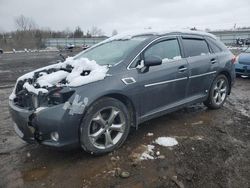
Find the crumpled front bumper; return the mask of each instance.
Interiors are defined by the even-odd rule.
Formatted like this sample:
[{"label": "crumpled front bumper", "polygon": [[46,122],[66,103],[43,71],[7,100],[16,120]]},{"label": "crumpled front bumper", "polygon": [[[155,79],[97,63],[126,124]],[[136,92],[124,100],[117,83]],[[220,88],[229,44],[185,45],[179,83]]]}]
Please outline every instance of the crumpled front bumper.
[{"label": "crumpled front bumper", "polygon": [[[68,147],[75,146],[79,145],[79,125],[82,117],[78,114],[70,115],[69,110],[63,109],[63,104],[50,107],[43,108],[39,108],[35,110],[27,110],[19,107],[14,104],[12,100],[9,100],[9,110],[11,115],[14,122],[14,128],[17,134],[24,140],[29,143],[35,142],[39,142],[41,144],[56,147]],[[59,141],[54,141],[51,137],[51,132],[57,132],[59,135]]]},{"label": "crumpled front bumper", "polygon": [[14,122],[14,128],[17,134],[24,140],[28,142],[33,142],[35,141],[34,136],[34,127],[30,126],[28,122],[29,122],[29,118],[34,111],[30,111],[25,109],[19,108],[18,107],[14,105],[13,101],[9,100],[10,114],[11,115]]}]

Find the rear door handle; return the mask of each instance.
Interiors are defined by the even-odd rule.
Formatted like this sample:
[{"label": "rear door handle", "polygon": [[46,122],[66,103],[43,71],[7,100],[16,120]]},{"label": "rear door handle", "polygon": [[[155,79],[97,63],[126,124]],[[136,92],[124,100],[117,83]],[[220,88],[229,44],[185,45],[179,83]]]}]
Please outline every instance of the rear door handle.
[{"label": "rear door handle", "polygon": [[212,64],[215,64],[217,62],[215,58],[213,58],[210,60]]},{"label": "rear door handle", "polygon": [[188,68],[184,66],[180,66],[178,69],[180,73],[181,73],[187,70]]}]

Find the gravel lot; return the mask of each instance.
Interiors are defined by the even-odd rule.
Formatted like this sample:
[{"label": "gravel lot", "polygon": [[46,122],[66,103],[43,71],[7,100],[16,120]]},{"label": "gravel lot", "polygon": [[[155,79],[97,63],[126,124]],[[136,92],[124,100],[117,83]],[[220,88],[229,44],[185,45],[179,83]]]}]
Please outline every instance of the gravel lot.
[{"label": "gravel lot", "polygon": [[[132,130],[126,142],[119,150],[104,156],[95,157],[87,154],[81,150],[59,151],[36,144],[32,145],[27,144],[17,137],[14,131],[8,110],[8,98],[17,77],[36,68],[50,64],[59,59],[58,53],[36,53],[24,54],[3,54],[0,58],[0,171],[0,187],[137,187],[231,187],[250,188],[250,78],[237,78],[231,95],[223,108],[218,110],[209,110],[201,104],[196,104],[181,110],[144,123],[139,126],[139,131]],[[165,147],[155,144],[153,140],[162,136],[173,137],[178,141],[178,145],[171,147]],[[137,160],[148,144],[155,145],[153,156],[157,159],[147,160]]]}]

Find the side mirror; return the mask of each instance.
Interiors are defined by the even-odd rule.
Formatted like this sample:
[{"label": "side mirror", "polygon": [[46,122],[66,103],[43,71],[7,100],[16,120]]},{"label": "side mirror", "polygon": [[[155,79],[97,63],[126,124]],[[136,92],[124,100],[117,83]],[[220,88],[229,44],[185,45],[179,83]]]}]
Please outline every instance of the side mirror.
[{"label": "side mirror", "polygon": [[161,65],[162,63],[162,59],[158,57],[154,56],[147,56],[149,57],[145,57],[144,62],[144,64],[146,67],[153,66]]}]

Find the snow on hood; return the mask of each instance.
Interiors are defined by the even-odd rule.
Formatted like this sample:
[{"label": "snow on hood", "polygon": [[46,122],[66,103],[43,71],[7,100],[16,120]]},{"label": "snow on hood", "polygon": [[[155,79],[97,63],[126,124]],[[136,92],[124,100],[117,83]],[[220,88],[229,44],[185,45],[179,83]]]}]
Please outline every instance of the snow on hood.
[{"label": "snow on hood", "polygon": [[[75,68],[73,68],[71,73],[67,75],[66,79],[68,83],[67,85],[72,87],[76,87],[79,86],[93,82],[104,79],[108,70],[108,67],[106,66],[102,66],[98,65],[95,61],[91,61],[85,58],[83,58],[76,60],[70,59],[69,62],[65,62],[68,64]],[[89,71],[91,72],[87,75],[81,75],[83,71]]]},{"label": "snow on hood", "polygon": [[[44,67],[28,73],[22,76],[17,79],[17,83],[22,80],[30,79],[34,78],[35,73],[39,72],[38,77],[34,83],[29,83],[28,81],[24,83],[23,88],[27,89],[30,92],[37,94],[40,92],[44,93],[48,93],[48,88],[54,86],[62,86],[77,87],[83,85],[100,80],[104,79],[108,70],[108,66],[102,66],[98,64],[93,60],[88,60],[90,59],[84,58],[74,59],[73,57],[69,57],[63,62],[62,62]],[[16,85],[13,91],[9,98],[11,100],[15,98]],[[67,67],[71,67],[71,71],[66,71]],[[61,83],[63,79],[65,83]],[[53,71],[47,71],[51,69]]]}]

